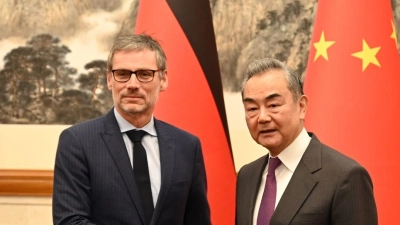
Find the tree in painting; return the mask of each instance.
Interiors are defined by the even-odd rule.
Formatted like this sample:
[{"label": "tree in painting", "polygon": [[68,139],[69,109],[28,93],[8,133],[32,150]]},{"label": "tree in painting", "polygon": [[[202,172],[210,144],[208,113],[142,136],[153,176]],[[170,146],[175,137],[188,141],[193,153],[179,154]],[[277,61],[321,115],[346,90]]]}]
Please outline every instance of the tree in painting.
[{"label": "tree in painting", "polygon": [[67,46],[63,45],[59,39],[48,34],[40,34],[33,37],[27,42],[26,46],[21,46],[11,50],[4,58],[4,67],[0,72],[0,78],[2,81],[0,85],[0,110],[1,114],[0,119],[0,123],[16,123],[25,124],[29,123],[38,124],[72,124],[92,118],[104,114],[112,105],[112,99],[107,89],[106,80],[106,61],[98,60],[94,60],[86,65],[87,74],[81,74],[77,77],[77,70],[69,65],[66,56],[71,50]]}]

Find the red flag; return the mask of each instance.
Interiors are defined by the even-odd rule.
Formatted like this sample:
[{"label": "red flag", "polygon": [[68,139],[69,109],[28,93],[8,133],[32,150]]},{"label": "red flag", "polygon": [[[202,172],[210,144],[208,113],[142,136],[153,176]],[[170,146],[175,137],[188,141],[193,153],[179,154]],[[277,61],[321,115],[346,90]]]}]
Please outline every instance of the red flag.
[{"label": "red flag", "polygon": [[361,0],[337,0],[333,1],[325,0],[319,0],[311,44],[305,83],[305,94],[309,96],[309,106],[306,119],[306,129],[313,132],[324,142],[356,160],[368,170],[373,180],[374,190],[378,211],[379,224],[393,224],[397,219],[398,209],[400,209],[400,165],[398,161],[400,154],[399,128],[400,124],[400,68],[397,50],[397,41],[390,0],[369,1]]},{"label": "red flag", "polygon": [[155,109],[155,117],[167,121],[196,135],[200,138],[202,144],[208,183],[208,195],[211,211],[212,223],[220,225],[234,225],[235,211],[235,189],[236,177],[230,145],[223,96],[222,86],[209,1],[205,0],[188,1],[182,0],[169,0],[165,1],[153,0],[141,0],[139,6],[135,34],[144,32],[159,40],[166,54],[168,61],[168,68],[169,86],[166,92],[162,93]]}]

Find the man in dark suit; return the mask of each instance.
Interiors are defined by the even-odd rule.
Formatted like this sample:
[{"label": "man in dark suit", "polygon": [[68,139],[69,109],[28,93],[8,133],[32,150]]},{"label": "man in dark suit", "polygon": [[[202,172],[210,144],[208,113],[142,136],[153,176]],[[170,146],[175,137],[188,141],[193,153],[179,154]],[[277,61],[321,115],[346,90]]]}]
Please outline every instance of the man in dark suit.
[{"label": "man in dark suit", "polygon": [[304,127],[304,121],[308,102],[308,98],[303,93],[301,79],[293,70],[277,60],[271,59],[261,59],[251,63],[247,70],[242,89],[242,98],[245,110],[247,126],[253,139],[259,144],[269,150],[268,154],[242,167],[238,174],[237,189],[236,225],[281,225],[292,224],[323,225],[378,225],[376,204],[374,199],[372,181],[367,171],[355,161],[320,142],[314,133],[307,133]]},{"label": "man in dark suit", "polygon": [[[112,93],[115,107],[104,116],[72,126],[61,133],[57,151],[54,174],[53,217],[54,224],[150,225],[210,225],[210,211],[207,199],[206,177],[200,141],[197,137],[153,117],[153,112],[159,93],[166,90],[168,83],[166,57],[163,50],[156,40],[145,34],[118,37],[115,41],[108,59],[107,84]],[[143,138],[134,141],[131,133],[141,133],[130,130],[141,130]]]}]

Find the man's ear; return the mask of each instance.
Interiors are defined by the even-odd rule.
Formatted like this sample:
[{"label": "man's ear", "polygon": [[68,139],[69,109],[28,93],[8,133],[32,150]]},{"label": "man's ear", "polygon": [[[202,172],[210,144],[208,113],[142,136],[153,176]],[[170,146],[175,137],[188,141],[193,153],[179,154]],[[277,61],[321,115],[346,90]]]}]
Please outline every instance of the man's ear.
[{"label": "man's ear", "polygon": [[161,77],[160,84],[160,91],[165,91],[167,89],[168,85],[168,81],[167,70],[165,70],[163,76]]},{"label": "man's ear", "polygon": [[107,71],[107,75],[106,73],[107,79],[107,85],[109,90],[112,91],[112,75],[110,71]]},{"label": "man's ear", "polygon": [[299,100],[298,102],[300,110],[300,119],[305,119],[306,112],[308,104],[308,97],[306,95],[302,95]]}]

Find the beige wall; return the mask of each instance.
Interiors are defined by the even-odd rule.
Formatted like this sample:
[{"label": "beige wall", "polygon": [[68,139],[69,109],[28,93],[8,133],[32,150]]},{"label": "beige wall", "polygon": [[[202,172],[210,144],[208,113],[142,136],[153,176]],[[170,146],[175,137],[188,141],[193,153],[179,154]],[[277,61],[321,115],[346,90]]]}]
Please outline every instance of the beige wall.
[{"label": "beige wall", "polygon": [[52,225],[51,208],[51,197],[10,197],[0,196],[0,225]]},{"label": "beige wall", "polygon": [[58,136],[62,130],[68,127],[64,125],[6,125],[0,124],[0,169],[39,169],[52,170],[54,166],[55,153],[58,141]]},{"label": "beige wall", "polygon": [[[54,166],[54,162],[56,149],[60,132],[70,126],[62,125],[0,125],[0,169],[37,169],[52,170]],[[237,171],[245,164],[254,160],[262,155],[266,154],[266,150],[254,142],[248,132],[244,117],[244,112],[241,100],[240,93],[225,93],[225,101],[233,154],[235,162],[235,167]],[[0,196],[0,225],[52,225],[51,212],[51,197],[14,197]]]},{"label": "beige wall", "polygon": [[[69,126],[62,126],[58,125],[50,126],[26,125],[0,125],[0,169],[34,169],[53,170],[54,164],[55,152],[58,140],[59,132]],[[51,202],[51,197],[26,197],[0,196],[0,225],[52,225]]]}]

